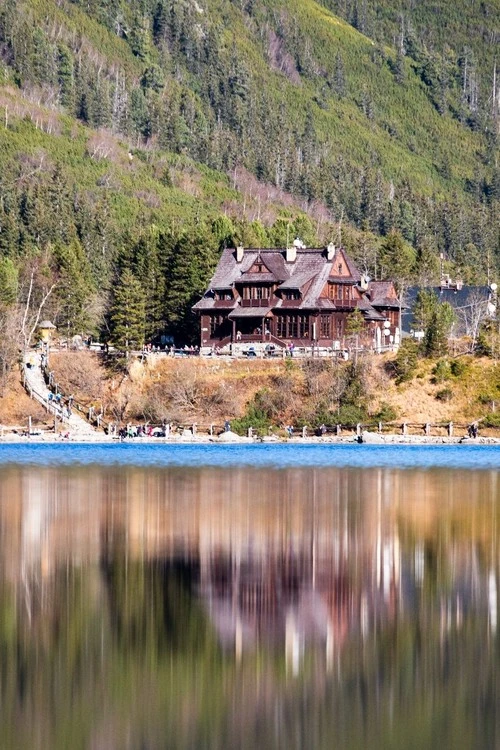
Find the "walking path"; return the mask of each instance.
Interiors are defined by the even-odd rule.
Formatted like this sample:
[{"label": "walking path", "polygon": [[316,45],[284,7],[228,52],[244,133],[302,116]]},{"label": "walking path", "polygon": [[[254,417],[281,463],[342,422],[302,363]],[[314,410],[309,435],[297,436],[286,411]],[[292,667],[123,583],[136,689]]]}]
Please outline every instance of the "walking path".
[{"label": "walking path", "polygon": [[41,367],[41,361],[39,353],[29,352],[25,355],[24,364],[25,386],[30,396],[39,402],[46,409],[60,420],[73,438],[76,437],[84,439],[88,439],[99,434],[89,423],[78,414],[73,411],[69,417],[66,410],[48,399],[50,391],[47,386],[44,379]]}]

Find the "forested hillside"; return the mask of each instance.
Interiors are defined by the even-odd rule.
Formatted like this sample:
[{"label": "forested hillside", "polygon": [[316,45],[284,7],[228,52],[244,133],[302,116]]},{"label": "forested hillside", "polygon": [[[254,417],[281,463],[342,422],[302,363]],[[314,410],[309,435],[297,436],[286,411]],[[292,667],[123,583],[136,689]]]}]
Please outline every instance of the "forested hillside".
[{"label": "forested hillside", "polygon": [[401,0],[352,0],[164,0],[4,0],[0,7],[0,250],[0,293],[3,319],[28,340],[41,302],[48,295],[45,310],[69,334],[93,330],[111,339],[118,324],[117,310],[126,298],[139,325],[137,336],[151,339],[167,329],[183,339],[192,333],[189,305],[203,289],[224,243],[281,245],[298,233],[307,244],[341,240],[369,273],[378,276],[389,258],[399,257],[398,276],[436,280],[441,253],[447,270],[469,281],[490,281],[499,273],[499,170],[500,75],[495,79],[495,52],[499,39],[499,0],[475,4],[423,1],[407,7]]}]

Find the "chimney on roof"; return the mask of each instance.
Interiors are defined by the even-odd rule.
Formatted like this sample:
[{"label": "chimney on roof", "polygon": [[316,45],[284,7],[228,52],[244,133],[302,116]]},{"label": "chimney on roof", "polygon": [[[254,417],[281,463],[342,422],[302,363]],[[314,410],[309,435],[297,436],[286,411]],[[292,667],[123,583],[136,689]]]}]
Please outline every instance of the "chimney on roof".
[{"label": "chimney on roof", "polygon": [[294,244],[293,246],[289,247],[286,248],[286,262],[289,263],[295,263],[297,255],[297,248]]},{"label": "chimney on roof", "polygon": [[336,248],[334,244],[331,242],[327,245],[326,252],[327,261],[332,261],[335,255]]},{"label": "chimney on roof", "polygon": [[237,246],[236,249],[236,259],[237,263],[241,263],[243,261],[244,253],[244,247],[242,246]]}]

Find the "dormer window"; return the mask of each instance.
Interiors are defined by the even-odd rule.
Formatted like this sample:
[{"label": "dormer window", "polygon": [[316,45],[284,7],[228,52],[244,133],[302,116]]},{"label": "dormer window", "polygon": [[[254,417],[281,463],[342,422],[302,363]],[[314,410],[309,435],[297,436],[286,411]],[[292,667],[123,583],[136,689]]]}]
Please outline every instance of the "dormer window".
[{"label": "dormer window", "polygon": [[283,290],[282,293],[282,298],[286,300],[299,300],[300,298],[300,292],[297,290]]},{"label": "dormer window", "polygon": [[233,298],[232,290],[228,289],[226,290],[220,290],[215,293],[215,299],[219,301],[226,300],[232,300]]}]

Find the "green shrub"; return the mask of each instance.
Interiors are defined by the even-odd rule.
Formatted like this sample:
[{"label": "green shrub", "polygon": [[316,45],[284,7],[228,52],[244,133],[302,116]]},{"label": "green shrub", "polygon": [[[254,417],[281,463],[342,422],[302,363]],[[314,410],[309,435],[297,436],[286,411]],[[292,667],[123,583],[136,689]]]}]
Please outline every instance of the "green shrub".
[{"label": "green shrub", "polygon": [[407,337],[402,341],[393,364],[393,370],[396,377],[396,382],[400,383],[411,380],[414,376],[416,367],[418,362],[419,352],[419,346],[415,339]]},{"label": "green shrub", "polygon": [[368,418],[366,411],[364,408],[351,404],[343,404],[333,416],[333,420],[329,424],[339,424],[349,426],[353,426],[359,423],[366,422]]},{"label": "green shrub", "polygon": [[488,415],[481,420],[481,426],[487,427],[500,428],[500,413],[495,412]]},{"label": "green shrub", "polygon": [[391,405],[386,402],[381,402],[380,408],[378,412],[374,415],[374,419],[381,422],[390,422],[396,420],[398,415],[396,410]]},{"label": "green shrub", "polygon": [[451,369],[449,361],[445,359],[439,359],[432,371],[433,376],[432,381],[437,384],[445,381],[450,379],[451,375]]},{"label": "green shrub", "polygon": [[445,388],[436,393],[436,394],[435,398],[440,401],[447,402],[449,402],[453,397],[453,393],[451,389],[449,388]]},{"label": "green shrub", "polygon": [[454,377],[460,377],[466,372],[467,368],[467,364],[464,360],[460,359],[453,359],[450,365],[450,369],[451,373]]},{"label": "green shrub", "polygon": [[235,419],[231,421],[231,430],[237,434],[241,435],[245,435],[249,427],[252,427],[255,431],[267,433],[271,424],[271,423],[267,415],[263,410],[256,408],[255,404],[251,403],[248,407],[245,415],[239,419]]}]

